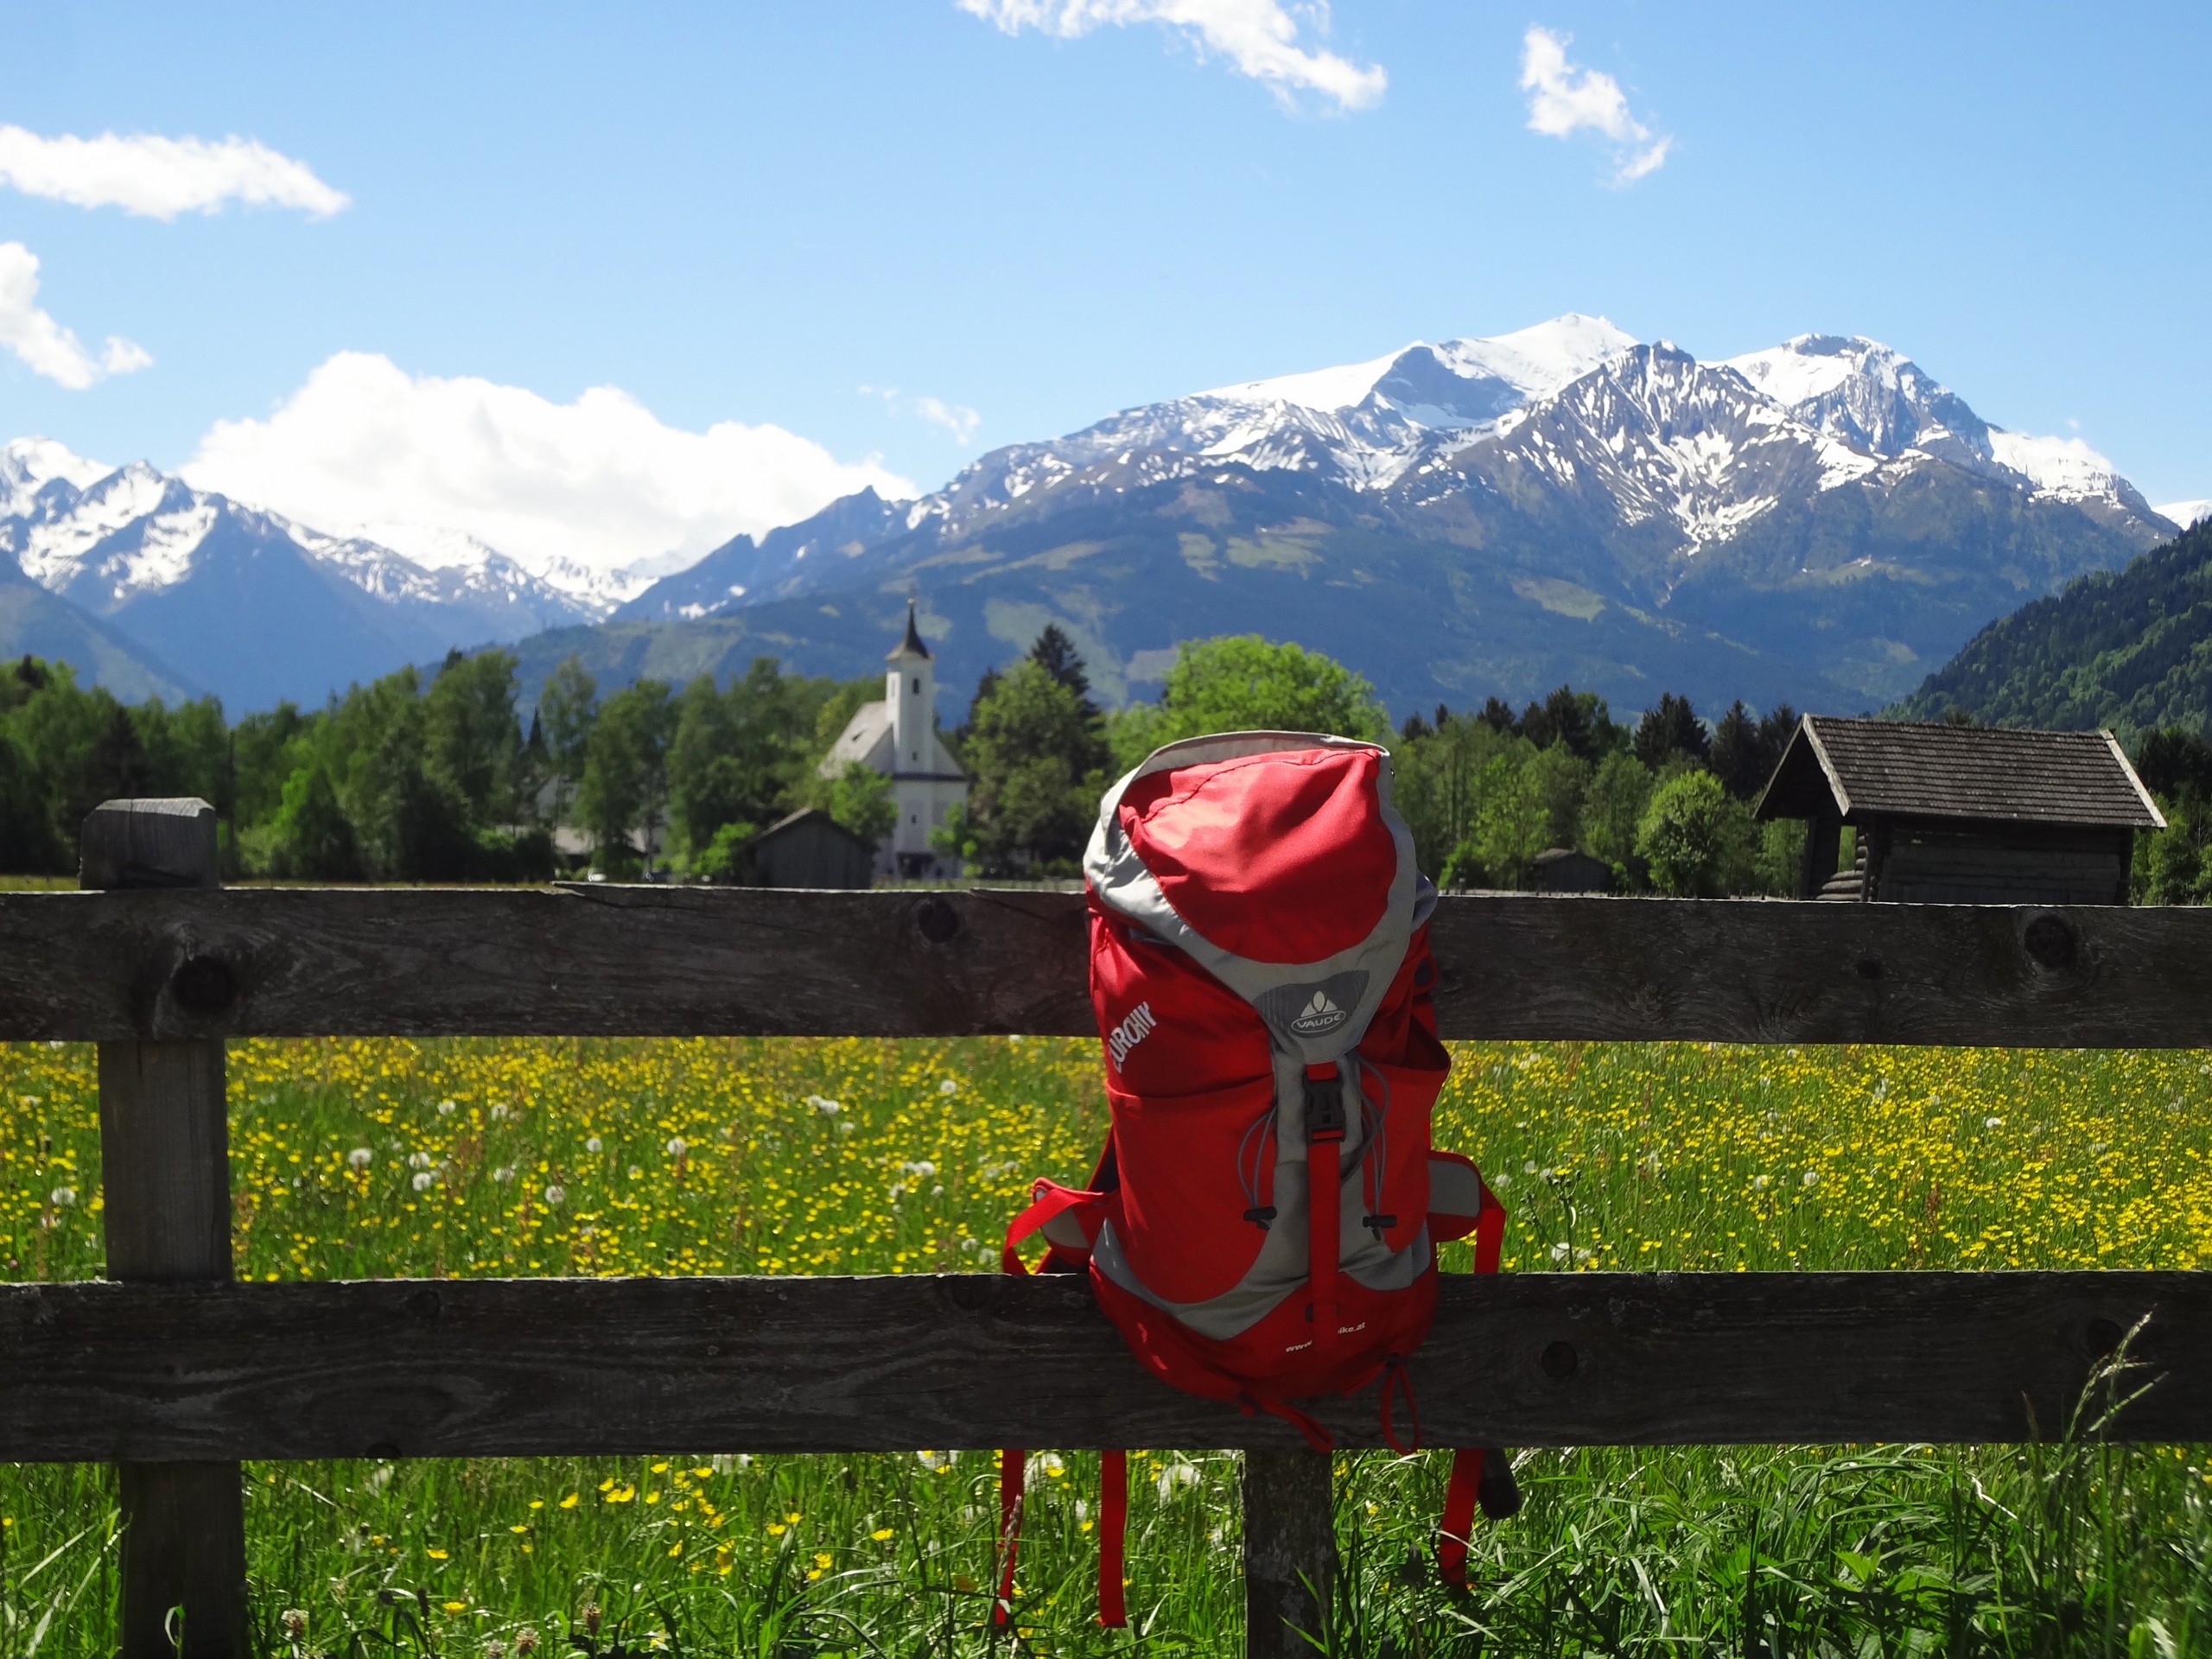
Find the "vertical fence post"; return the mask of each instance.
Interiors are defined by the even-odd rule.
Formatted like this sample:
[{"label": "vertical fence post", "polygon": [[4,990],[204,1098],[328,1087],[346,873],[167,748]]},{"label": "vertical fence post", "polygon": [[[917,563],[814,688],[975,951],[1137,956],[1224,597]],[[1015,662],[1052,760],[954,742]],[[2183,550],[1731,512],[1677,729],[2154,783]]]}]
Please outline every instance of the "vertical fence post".
[{"label": "vertical fence post", "polygon": [[[98,1056],[107,1277],[118,1281],[172,1282],[230,1280],[232,1272],[224,1044],[218,1040],[101,1042]],[[171,1611],[182,1608],[182,1653],[189,1659],[247,1659],[248,1643],[241,1468],[235,1461],[121,1465],[118,1470],[122,1533],[120,1613],[122,1659],[172,1659]],[[215,810],[200,799],[107,801],[89,815],[82,830],[80,887],[99,890],[219,886]]]},{"label": "vertical fence post", "polygon": [[1246,1452],[1242,1479],[1247,1659],[1316,1659],[1338,1565],[1333,1531],[1332,1457],[1329,1453],[1300,1449]]}]

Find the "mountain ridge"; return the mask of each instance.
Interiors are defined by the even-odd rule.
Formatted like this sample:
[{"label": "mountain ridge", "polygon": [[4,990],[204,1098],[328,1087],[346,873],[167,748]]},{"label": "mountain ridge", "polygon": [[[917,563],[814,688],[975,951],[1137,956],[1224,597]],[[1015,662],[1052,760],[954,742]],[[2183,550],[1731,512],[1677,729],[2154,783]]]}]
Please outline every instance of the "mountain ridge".
[{"label": "mountain ridge", "polygon": [[[2116,471],[2071,441],[2028,439],[1994,426],[1904,354],[1867,339],[1805,334],[1766,351],[1715,363],[1573,314],[1497,341],[1416,345],[1358,365],[1260,381],[1124,411],[1062,439],[1002,447],[912,505],[851,498],[758,543],[741,537],[626,605],[619,620],[690,624],[759,612],[737,635],[780,645],[810,671],[825,671],[855,606],[893,620],[911,591],[939,615],[948,682],[994,665],[1048,620],[1071,632],[1118,696],[1161,670],[1179,634],[1259,630],[1316,645],[1370,632],[1346,612],[1347,589],[1396,614],[1408,640],[1348,655],[1400,709],[1470,695],[1535,696],[1566,677],[1631,703],[1664,689],[1870,709],[1903,695],[1989,620],[2086,570],[2120,565],[2172,531]],[[1515,351],[1535,364],[1513,382],[1492,371]]]},{"label": "mountain ridge", "polygon": [[9,646],[60,658],[106,683],[119,676],[143,695],[216,694],[232,709],[269,707],[281,699],[316,704],[343,686],[448,651],[518,638],[590,614],[499,554],[465,566],[431,570],[369,540],[332,537],[163,474],[143,461],[107,469],[47,440],[18,440],[0,448],[0,551],[8,570],[49,598],[48,606],[18,602]]}]

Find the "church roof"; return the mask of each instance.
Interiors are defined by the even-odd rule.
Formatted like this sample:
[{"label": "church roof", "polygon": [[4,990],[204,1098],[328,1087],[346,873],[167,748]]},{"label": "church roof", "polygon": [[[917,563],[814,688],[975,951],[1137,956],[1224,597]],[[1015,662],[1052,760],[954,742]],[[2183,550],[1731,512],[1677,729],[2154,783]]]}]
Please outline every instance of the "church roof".
[{"label": "church roof", "polygon": [[887,660],[895,661],[909,659],[931,660],[931,654],[918,636],[916,616],[916,601],[910,597],[904,638],[901,642],[887,654]]}]

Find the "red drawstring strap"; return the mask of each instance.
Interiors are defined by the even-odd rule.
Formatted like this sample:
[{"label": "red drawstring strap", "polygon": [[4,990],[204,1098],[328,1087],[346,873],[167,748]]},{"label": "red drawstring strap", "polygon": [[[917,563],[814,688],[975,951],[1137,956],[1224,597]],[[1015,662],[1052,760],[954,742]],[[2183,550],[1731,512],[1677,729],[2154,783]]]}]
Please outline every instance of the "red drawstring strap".
[{"label": "red drawstring strap", "polygon": [[1232,1402],[1245,1416],[1255,1416],[1262,1413],[1277,1417],[1296,1427],[1313,1450],[1329,1452],[1334,1449],[1334,1441],[1327,1430],[1314,1418],[1295,1407],[1281,1401],[1256,1397],[1247,1391],[1234,1396]]},{"label": "red drawstring strap", "polygon": [[1478,1486],[1481,1481],[1487,1453],[1481,1448],[1463,1448],[1454,1453],[1435,1553],[1440,1576],[1447,1584],[1464,1587],[1467,1582],[1466,1562]]},{"label": "red drawstring strap", "polygon": [[991,1620],[995,1627],[1005,1627],[1010,1621],[1027,1459],[1025,1449],[1005,1449],[1001,1452],[999,1549],[1001,1565]]},{"label": "red drawstring strap", "polygon": [[1344,1090],[1337,1065],[1333,1063],[1306,1067],[1305,1097],[1310,1230],[1308,1319],[1315,1347],[1324,1352],[1336,1345],[1338,1323],[1337,1276],[1340,1248],[1340,1148],[1345,1135]]},{"label": "red drawstring strap", "polygon": [[1484,1183],[1481,1183],[1481,1205],[1474,1231],[1473,1265],[1477,1274],[1495,1274],[1498,1270],[1506,1218],[1505,1209]]},{"label": "red drawstring strap", "polygon": [[[1100,1204],[1103,1195],[1096,1192],[1068,1188],[1050,1181],[1039,1180],[1033,1188],[1033,1201],[1009,1224],[1002,1247],[1001,1263],[1005,1274],[1027,1277],[1028,1270],[1017,1252],[1017,1246],[1058,1217],[1071,1210],[1080,1211]],[[1085,1234],[1095,1230],[1095,1220]]]},{"label": "red drawstring strap", "polygon": [[1127,1459],[1124,1450],[1107,1450],[1101,1455],[1101,1492],[1099,1514],[1098,1624],[1107,1628],[1124,1628],[1127,1624],[1123,1591],[1125,1540],[1128,1509]]}]

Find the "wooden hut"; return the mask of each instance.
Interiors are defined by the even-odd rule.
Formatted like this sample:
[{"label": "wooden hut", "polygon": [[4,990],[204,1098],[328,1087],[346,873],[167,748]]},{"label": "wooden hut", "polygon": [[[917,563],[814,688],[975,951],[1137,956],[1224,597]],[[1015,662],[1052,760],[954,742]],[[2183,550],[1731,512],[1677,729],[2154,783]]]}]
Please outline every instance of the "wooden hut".
[{"label": "wooden hut", "polygon": [[1552,848],[1536,855],[1532,862],[1532,886],[1535,891],[1552,893],[1609,893],[1614,884],[1611,866],[1591,855],[1574,849]]},{"label": "wooden hut", "polygon": [[[1808,823],[1799,896],[1840,901],[2075,905],[2126,903],[2134,833],[2164,827],[2164,819],[2111,732],[2035,731],[1807,715],[1802,719],[1754,811],[1758,819],[1802,818]],[[1854,829],[1855,852],[1850,866],[1839,869],[1841,830]]]},{"label": "wooden hut", "polygon": [[755,882],[764,887],[804,888],[867,888],[872,885],[876,854],[874,844],[844,827],[821,809],[806,809],[791,814],[763,830],[748,849]]}]

